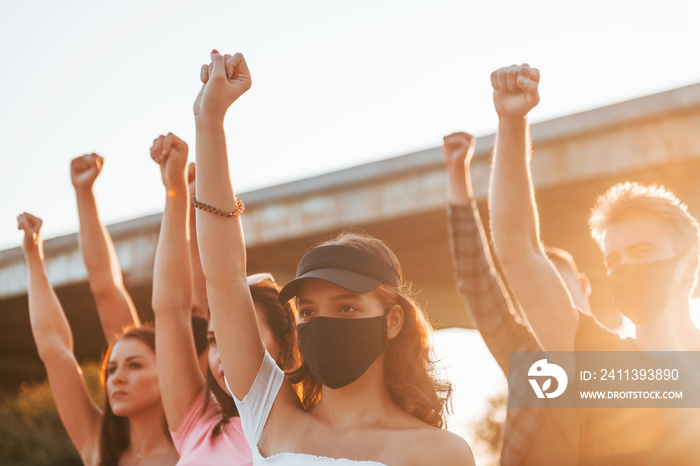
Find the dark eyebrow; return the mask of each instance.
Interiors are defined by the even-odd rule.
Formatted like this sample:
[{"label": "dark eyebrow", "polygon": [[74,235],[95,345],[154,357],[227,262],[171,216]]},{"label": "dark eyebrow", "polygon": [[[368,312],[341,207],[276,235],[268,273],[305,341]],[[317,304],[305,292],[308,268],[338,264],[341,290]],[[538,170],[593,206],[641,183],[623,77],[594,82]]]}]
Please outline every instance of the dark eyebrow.
[{"label": "dark eyebrow", "polygon": [[125,357],[125,361],[129,361],[135,359],[139,359],[139,358],[143,359],[147,359],[143,356],[139,355],[133,355],[126,358]]},{"label": "dark eyebrow", "polygon": [[[143,356],[139,355],[133,355],[126,358],[125,357],[125,361],[129,361],[135,359],[141,358],[142,359],[147,359]],[[109,360],[107,364],[108,366],[117,364],[116,361],[112,360]]]},{"label": "dark eyebrow", "polygon": [[342,294],[334,296],[335,297],[330,298],[331,301],[339,301],[351,299],[352,300],[358,299],[360,298],[358,294],[352,293],[345,293],[347,294]]},{"label": "dark eyebrow", "polygon": [[[356,300],[360,298],[359,294],[353,293],[343,293],[345,294],[336,295],[330,298],[330,301],[334,301],[334,302],[338,301],[347,300]],[[313,304],[314,300],[304,299],[298,299],[297,304],[300,305],[309,304]]]}]

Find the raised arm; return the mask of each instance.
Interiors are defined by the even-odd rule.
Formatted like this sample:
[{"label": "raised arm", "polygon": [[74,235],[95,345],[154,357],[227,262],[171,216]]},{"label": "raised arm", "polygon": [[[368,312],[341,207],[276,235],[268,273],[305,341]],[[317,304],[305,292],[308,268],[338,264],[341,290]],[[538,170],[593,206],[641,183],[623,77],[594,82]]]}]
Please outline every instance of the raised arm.
[{"label": "raised arm", "polygon": [[133,302],[123,283],[122,274],[113,244],[107,228],[100,221],[93,191],[93,185],[103,166],[103,158],[93,153],[74,158],[71,163],[71,180],[75,189],[80,223],[79,242],[81,253],[86,267],[90,289],[94,297],[103,332],[108,343],[112,343],[126,326],[138,326],[140,322]]},{"label": "raised arm", "polygon": [[173,133],[155,139],[150,151],[152,159],[160,165],[162,181],[165,188],[165,206],[155,258],[152,301],[156,326],[156,362],[161,395],[167,422],[171,431],[176,431],[191,402],[205,386],[204,379],[199,368],[193,337],[191,318],[192,287],[188,232],[188,220],[189,212],[187,175],[186,174],[188,145]]},{"label": "raised arm", "polygon": [[[206,286],[206,280],[202,268],[197,240],[196,215],[196,209],[192,208],[189,211],[190,256],[192,267],[192,291],[193,295],[192,306],[192,316],[207,319],[209,318],[209,307]],[[194,163],[189,163],[188,172],[189,196],[196,195],[196,185],[195,176],[196,172]]]},{"label": "raised arm", "polygon": [[545,350],[573,350],[574,337],[578,323],[578,316],[567,289],[556,270],[543,251],[539,235],[539,224],[530,169],[531,155],[527,114],[539,101],[538,87],[540,78],[539,71],[526,65],[498,69],[491,76],[494,104],[499,117],[490,194],[490,206],[492,230],[495,251],[508,281],[538,338]]},{"label": "raised arm", "polygon": [[541,347],[528,323],[519,316],[493,263],[487,240],[472,190],[470,167],[477,139],[466,133],[454,133],[444,138],[443,155],[448,177],[449,219],[449,231],[452,256],[460,293],[467,304],[476,325],[485,342],[504,373],[508,376],[508,351],[539,351]]},{"label": "raised arm", "polygon": [[[209,343],[207,339],[207,334],[209,315],[209,307],[206,286],[206,280],[202,268],[197,241],[196,214],[196,209],[190,207],[189,212],[189,250],[192,269],[192,315],[193,329],[195,332],[195,345],[198,352],[198,360],[201,372],[205,378],[209,367],[208,356],[208,349]],[[189,196],[196,196],[195,168],[195,163],[190,163],[188,169],[188,176]],[[195,331],[195,324],[198,326]]]},{"label": "raised arm", "polygon": [[39,356],[45,366],[48,378],[61,420],[71,439],[84,461],[93,459],[98,446],[98,440],[102,415],[99,409],[92,400],[82,377],[80,367],[73,353],[73,342],[71,330],[58,299],[48,280],[44,265],[41,232],[42,221],[30,214],[24,213],[18,217],[18,229],[24,230],[23,248],[28,272],[28,292],[30,324]]},{"label": "raised arm", "polygon": [[[199,251],[206,281],[208,298],[223,367],[230,387],[237,398],[242,399],[248,392],[261,366],[265,351],[246,277],[246,251],[241,223],[238,216],[228,217],[198,208],[196,215]],[[227,108],[251,86],[251,79],[247,64],[241,54],[223,56],[212,50],[212,64],[202,66],[201,72],[202,88],[194,103],[196,131],[197,201],[222,211],[240,213],[240,206],[234,193],[230,177],[225,135],[223,124]]]}]

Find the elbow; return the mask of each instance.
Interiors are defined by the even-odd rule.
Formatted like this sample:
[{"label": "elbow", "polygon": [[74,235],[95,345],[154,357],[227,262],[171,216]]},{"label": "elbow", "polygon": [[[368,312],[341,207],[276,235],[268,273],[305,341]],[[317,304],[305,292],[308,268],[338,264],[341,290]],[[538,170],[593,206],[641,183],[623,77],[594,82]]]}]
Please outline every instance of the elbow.
[{"label": "elbow", "polygon": [[494,233],[493,238],[493,242],[494,252],[498,260],[502,267],[510,265],[516,264],[522,261],[528,252],[527,243],[523,241],[515,235],[509,234],[498,235]]},{"label": "elbow", "polygon": [[545,256],[540,246],[531,242],[516,238],[507,238],[503,241],[496,241],[494,235],[494,249],[495,255],[500,265],[507,274],[507,270],[527,266],[531,266]]},{"label": "elbow", "polygon": [[155,316],[169,315],[174,313],[178,315],[185,314],[189,315],[192,311],[192,300],[191,295],[184,293],[176,293],[172,292],[164,296],[156,296],[155,292],[151,302],[152,308]]},{"label": "elbow", "polygon": [[62,342],[57,341],[53,339],[44,339],[40,342],[38,338],[36,347],[38,355],[44,366],[52,364],[52,362],[62,358],[68,353],[72,353],[72,350],[69,346]]},{"label": "elbow", "polygon": [[98,308],[114,301],[119,293],[122,286],[113,283],[99,282],[97,283],[90,283],[90,290],[93,297]]}]

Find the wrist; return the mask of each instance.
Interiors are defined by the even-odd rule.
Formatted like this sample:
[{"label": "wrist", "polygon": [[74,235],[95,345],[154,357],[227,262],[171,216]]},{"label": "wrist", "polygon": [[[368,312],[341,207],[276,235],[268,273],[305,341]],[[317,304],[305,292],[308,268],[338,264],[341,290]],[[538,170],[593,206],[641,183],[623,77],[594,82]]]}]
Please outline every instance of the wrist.
[{"label": "wrist", "polygon": [[93,184],[85,185],[80,184],[82,185],[73,185],[77,195],[82,196],[93,196]]},{"label": "wrist", "polygon": [[499,115],[499,124],[516,125],[527,125],[527,114],[521,116],[505,115]]},{"label": "wrist", "polygon": [[464,167],[458,172],[449,172],[447,192],[449,202],[454,205],[468,205],[472,197],[473,197],[471,185],[471,174],[468,167]]},{"label": "wrist", "polygon": [[188,188],[187,183],[183,181],[184,182],[175,182],[168,184],[170,185],[165,186],[166,190],[166,197],[171,198],[177,197],[181,197],[185,200],[187,198]]},{"label": "wrist", "polygon": [[205,113],[203,114],[195,115],[195,123],[196,129],[222,128],[224,123],[225,115],[214,115]]}]

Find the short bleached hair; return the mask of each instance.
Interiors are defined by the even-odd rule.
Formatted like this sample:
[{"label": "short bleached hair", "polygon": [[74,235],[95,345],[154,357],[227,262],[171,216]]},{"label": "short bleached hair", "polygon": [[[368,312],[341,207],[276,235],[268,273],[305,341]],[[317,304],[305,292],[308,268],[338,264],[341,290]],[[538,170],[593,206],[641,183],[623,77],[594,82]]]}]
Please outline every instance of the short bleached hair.
[{"label": "short bleached hair", "polygon": [[633,182],[617,183],[596,199],[596,203],[591,212],[589,223],[592,235],[602,250],[605,234],[610,225],[636,215],[644,214],[654,217],[669,228],[679,253],[688,250],[694,251],[696,255],[700,253],[700,229],[697,221],[688,211],[687,206],[683,203],[669,190],[662,186],[656,184],[648,186]]}]

